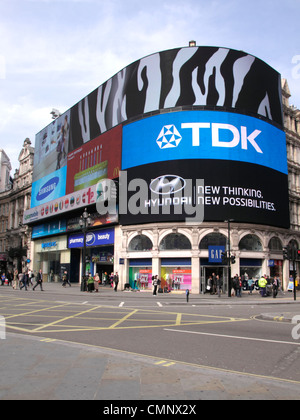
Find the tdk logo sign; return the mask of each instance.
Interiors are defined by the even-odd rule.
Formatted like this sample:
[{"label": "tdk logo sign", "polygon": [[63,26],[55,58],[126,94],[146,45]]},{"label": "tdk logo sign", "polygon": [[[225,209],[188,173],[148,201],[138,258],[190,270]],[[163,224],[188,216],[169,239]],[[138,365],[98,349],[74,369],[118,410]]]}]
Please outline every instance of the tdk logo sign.
[{"label": "tdk logo sign", "polygon": [[[190,123],[181,123],[181,129],[187,129],[191,130],[192,147],[201,147],[201,138],[204,137],[206,142],[208,135],[211,142],[212,147],[227,148],[234,148],[240,146],[242,150],[247,150],[250,145],[257,153],[264,154],[258,142],[258,138],[262,131],[256,129],[249,133],[246,126],[237,127],[231,124],[202,122],[201,123],[195,122]],[[174,125],[170,125],[168,126],[164,126],[156,142],[161,149],[173,148],[178,146],[182,139],[180,134]]]},{"label": "tdk logo sign", "polygon": [[166,125],[168,126],[164,126],[159,135],[159,136],[156,141],[160,149],[175,148],[179,145],[182,139],[182,138],[180,134],[176,128],[175,125]]},{"label": "tdk logo sign", "polygon": [[270,168],[287,174],[286,140],[284,131],[261,119],[241,114],[217,111],[192,111],[171,112],[152,116],[124,126],[123,131],[122,166],[123,170],[135,167],[159,162],[197,160],[223,160],[248,163]]}]

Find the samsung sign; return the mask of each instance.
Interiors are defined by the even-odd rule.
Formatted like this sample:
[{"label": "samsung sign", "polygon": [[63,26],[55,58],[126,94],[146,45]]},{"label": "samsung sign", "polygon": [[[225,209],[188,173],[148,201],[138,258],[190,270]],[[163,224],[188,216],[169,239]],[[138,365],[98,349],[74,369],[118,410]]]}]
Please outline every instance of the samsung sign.
[{"label": "samsung sign", "polygon": [[47,203],[52,200],[55,200],[59,198],[64,196],[66,192],[66,182],[67,168],[66,166],[46,176],[35,182],[33,182],[32,187],[31,204],[31,208]]},{"label": "samsung sign", "polygon": [[[114,229],[108,229],[104,230],[92,232],[88,232],[86,236],[86,246],[89,247],[108,245],[114,245]],[[70,236],[68,242],[68,248],[82,248],[84,245],[84,236],[81,232],[80,234],[75,234]]]},{"label": "samsung sign", "polygon": [[285,133],[276,127],[259,119],[239,114],[215,111],[186,111],[159,115],[138,121],[124,127],[123,132],[123,149],[122,170],[146,164],[181,159],[203,159],[226,160],[258,164],[287,174],[286,144]]}]

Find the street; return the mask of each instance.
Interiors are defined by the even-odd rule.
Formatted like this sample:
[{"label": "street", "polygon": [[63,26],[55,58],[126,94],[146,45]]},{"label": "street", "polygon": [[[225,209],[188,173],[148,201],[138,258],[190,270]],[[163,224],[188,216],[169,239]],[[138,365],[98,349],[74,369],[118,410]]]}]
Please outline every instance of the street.
[{"label": "street", "polygon": [[[296,327],[291,322],[292,317],[300,314],[300,303],[293,301],[291,293],[274,300],[270,298],[262,299],[259,295],[249,296],[245,293],[242,298],[191,296],[188,304],[182,294],[161,294],[153,297],[151,293],[115,292],[109,289],[100,289],[100,293],[82,293],[77,285],[65,289],[59,284],[45,284],[45,292],[35,291],[15,291],[8,287],[0,287],[0,315],[5,318],[6,340],[0,340],[1,354],[10,354],[9,358],[1,358],[0,399],[30,399],[15,386],[30,376],[29,365],[36,372],[35,381],[43,379],[43,387],[39,388],[34,398],[61,399],[81,398],[84,394],[74,396],[74,381],[78,381],[85,390],[90,386],[95,390],[86,399],[196,399],[299,399],[300,383],[300,340],[293,338],[292,332]],[[82,354],[86,365],[88,359],[92,363],[85,369],[79,369]],[[50,380],[52,392],[41,392]],[[57,383],[53,388],[53,376],[56,371]],[[66,386],[57,394],[62,381]],[[13,350],[15,345],[17,349],[29,348],[25,351]],[[45,365],[50,367],[47,377]],[[16,362],[21,370],[15,370]],[[108,392],[113,387],[115,394]],[[91,371],[95,377],[91,381]],[[64,373],[65,377],[58,379]]]}]

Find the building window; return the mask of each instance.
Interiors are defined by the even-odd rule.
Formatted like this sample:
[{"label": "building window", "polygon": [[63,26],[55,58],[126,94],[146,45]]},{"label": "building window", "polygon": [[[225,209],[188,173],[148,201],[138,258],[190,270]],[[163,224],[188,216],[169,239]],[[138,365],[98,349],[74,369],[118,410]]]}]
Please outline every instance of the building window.
[{"label": "building window", "polygon": [[192,249],[191,244],[188,238],[185,236],[181,234],[173,233],[175,234],[170,234],[165,237],[161,242],[159,248],[159,250],[190,250]]},{"label": "building window", "polygon": [[131,241],[128,248],[129,251],[151,251],[153,247],[153,245],[151,241],[147,236],[143,235],[139,235],[135,237],[134,237]]},{"label": "building window", "polygon": [[200,250],[206,250],[210,247],[208,246],[226,246],[227,240],[227,239],[223,234],[217,233],[213,233],[206,235],[201,241],[199,247]]},{"label": "building window", "polygon": [[262,251],[263,249],[262,244],[259,238],[255,235],[248,234],[243,238],[242,238],[239,244],[239,250],[242,251]]},{"label": "building window", "polygon": [[275,237],[273,237],[269,242],[269,249],[272,251],[282,251],[283,248],[282,243],[279,238]]}]

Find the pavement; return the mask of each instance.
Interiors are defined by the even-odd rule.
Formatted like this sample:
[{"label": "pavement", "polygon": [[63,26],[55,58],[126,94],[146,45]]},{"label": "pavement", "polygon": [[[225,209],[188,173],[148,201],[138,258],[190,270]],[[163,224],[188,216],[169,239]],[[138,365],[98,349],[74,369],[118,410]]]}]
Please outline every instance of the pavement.
[{"label": "pavement", "polygon": [[[126,401],[126,405],[132,405],[134,401],[176,401],[217,400],[268,400],[299,399],[299,382],[290,381],[213,368],[170,360],[162,360],[158,358],[101,347],[27,335],[7,333],[5,339],[0,339],[0,400],[93,400],[102,401],[98,408],[102,412],[110,401]],[[249,295],[245,292],[242,298],[219,297],[207,295],[190,295],[189,304],[185,300],[185,295],[174,293],[155,297],[164,305],[262,305],[265,312],[266,305],[270,305],[270,312],[261,313],[262,319],[283,322],[290,322],[300,301],[294,301],[290,293],[282,294],[275,300],[271,298],[261,298],[259,294]],[[152,295],[146,292],[114,292],[109,288],[101,288],[98,294],[94,293],[88,295],[80,290],[77,284],[62,290],[61,284],[44,284],[44,293],[37,290],[33,293],[41,295],[60,292],[64,296],[75,295],[94,301],[105,296],[107,300],[120,296],[121,301],[127,296],[131,299],[152,299]],[[292,306],[290,312],[280,312],[281,304]],[[5,295],[7,290],[0,288],[0,296]],[[15,291],[19,296],[26,291]]]}]

